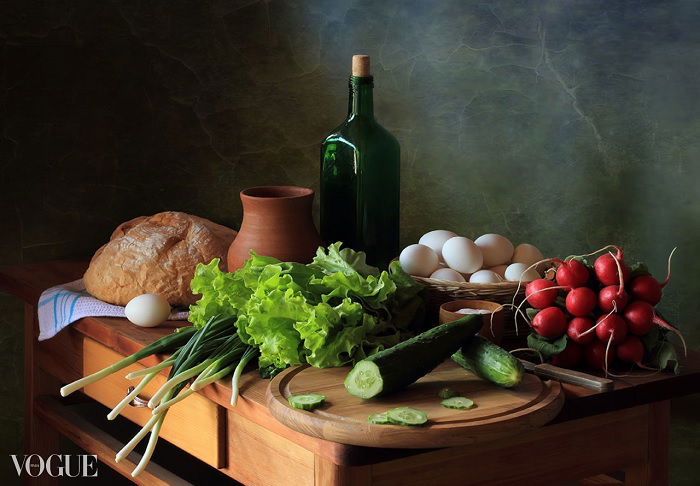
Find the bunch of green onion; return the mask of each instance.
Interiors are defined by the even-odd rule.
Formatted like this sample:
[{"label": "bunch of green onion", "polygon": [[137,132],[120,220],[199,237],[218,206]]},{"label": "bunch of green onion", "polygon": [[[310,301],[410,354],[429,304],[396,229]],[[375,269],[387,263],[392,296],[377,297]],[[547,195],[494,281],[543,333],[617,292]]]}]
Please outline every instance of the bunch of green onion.
[{"label": "bunch of green onion", "polygon": [[[133,438],[116,455],[117,462],[126,457],[150,431],[150,436],[146,449],[140,461],[132,473],[134,478],[146,467],[152,455],[165,417],[170,407],[208,385],[233,372],[231,404],[235,406],[238,394],[238,384],[242,371],[250,360],[257,356],[258,352],[257,348],[246,345],[239,339],[233,318],[217,316],[212,318],[201,329],[192,326],[179,329],[174,333],[163,337],[141,350],[102,370],[62,387],[60,391],[62,396],[66,396],[75,391],[123,369],[150,355],[171,353],[169,357],[157,365],[127,374],[126,378],[132,380],[142,378],[131,392],[119,402],[106,417],[112,421],[144,388],[153,378],[165,369],[170,368],[168,379],[155,393],[147,404],[153,410],[153,415]],[[190,381],[189,387],[183,391]]]}]

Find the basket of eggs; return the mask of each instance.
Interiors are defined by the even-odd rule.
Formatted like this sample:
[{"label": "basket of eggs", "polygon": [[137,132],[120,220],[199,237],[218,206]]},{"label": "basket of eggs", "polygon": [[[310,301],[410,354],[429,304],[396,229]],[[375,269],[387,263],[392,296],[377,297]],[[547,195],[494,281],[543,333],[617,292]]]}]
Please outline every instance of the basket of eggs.
[{"label": "basket of eggs", "polygon": [[[417,281],[427,286],[430,292],[431,307],[435,308],[448,301],[465,299],[484,300],[503,304],[520,303],[525,294],[525,283],[542,277],[545,270],[545,265],[529,268],[544,258],[541,252],[532,244],[522,243],[516,246],[506,237],[492,233],[485,234],[473,240],[446,230],[434,230],[423,235],[417,244],[412,244],[403,249],[399,257],[400,266]],[[513,322],[513,313],[506,309],[507,321]]]}]

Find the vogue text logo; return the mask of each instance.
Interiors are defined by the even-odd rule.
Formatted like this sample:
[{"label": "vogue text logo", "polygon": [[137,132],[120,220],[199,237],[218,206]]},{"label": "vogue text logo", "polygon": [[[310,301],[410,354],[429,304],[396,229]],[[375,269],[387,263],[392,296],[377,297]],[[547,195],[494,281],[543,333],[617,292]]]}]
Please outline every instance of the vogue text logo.
[{"label": "vogue text logo", "polygon": [[97,477],[98,473],[97,466],[97,455],[68,455],[52,454],[45,459],[41,456],[37,454],[24,455],[21,459],[16,455],[12,454],[11,457],[18,476],[24,472],[31,477],[38,477],[43,474],[47,474],[52,477]]}]

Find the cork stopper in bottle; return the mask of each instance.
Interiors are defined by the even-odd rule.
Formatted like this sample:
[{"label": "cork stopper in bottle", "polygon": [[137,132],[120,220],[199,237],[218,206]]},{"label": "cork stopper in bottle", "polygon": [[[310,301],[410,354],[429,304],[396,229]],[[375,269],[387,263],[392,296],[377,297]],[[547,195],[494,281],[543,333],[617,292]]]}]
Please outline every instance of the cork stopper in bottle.
[{"label": "cork stopper in bottle", "polygon": [[353,55],[352,60],[352,76],[365,77],[370,76],[370,57],[367,55]]}]

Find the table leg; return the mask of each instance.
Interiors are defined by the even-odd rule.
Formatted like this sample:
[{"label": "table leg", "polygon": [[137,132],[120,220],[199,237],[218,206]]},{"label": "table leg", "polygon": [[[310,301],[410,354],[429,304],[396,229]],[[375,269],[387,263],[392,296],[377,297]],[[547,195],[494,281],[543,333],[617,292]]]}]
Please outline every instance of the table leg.
[{"label": "table leg", "polygon": [[358,466],[354,467],[340,466],[316,454],[314,462],[314,486],[367,486],[371,485],[371,466]]},{"label": "table leg", "polygon": [[668,486],[668,460],[670,416],[670,401],[666,400],[648,405],[648,417],[647,421],[648,435],[647,456],[646,461],[625,469],[625,486]]},{"label": "table leg", "polygon": [[670,400],[666,400],[650,404],[649,443],[649,464],[651,484],[661,486],[667,486],[668,482],[669,452],[670,408]]},{"label": "table leg", "polygon": [[[59,452],[59,435],[55,430],[39,420],[35,412],[35,397],[44,394],[55,394],[60,386],[58,381],[41,370],[36,364],[35,354],[38,332],[37,308],[25,303],[24,330],[24,373],[25,395],[24,434],[24,448],[25,454],[37,454],[46,459],[51,455]],[[48,474],[43,474],[35,478],[31,477],[23,470],[22,474],[23,484],[40,485],[55,485],[59,484],[58,478],[53,478]]]}]

